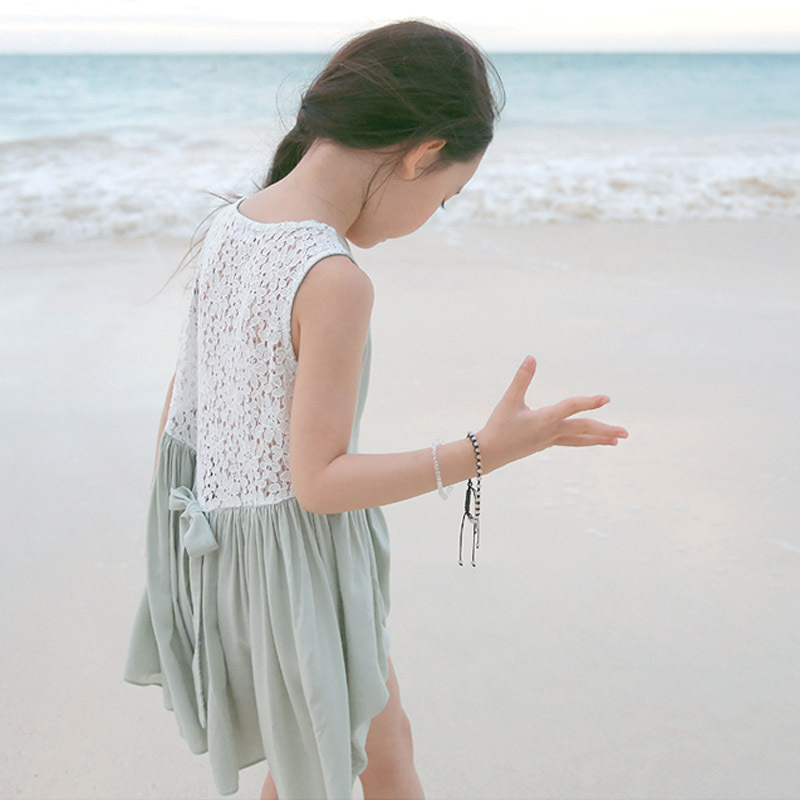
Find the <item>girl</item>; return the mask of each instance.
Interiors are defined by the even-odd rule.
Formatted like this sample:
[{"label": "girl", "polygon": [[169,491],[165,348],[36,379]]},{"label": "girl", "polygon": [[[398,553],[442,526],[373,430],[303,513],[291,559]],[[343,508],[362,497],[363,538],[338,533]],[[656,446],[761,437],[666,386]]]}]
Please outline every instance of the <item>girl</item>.
[{"label": "girl", "polygon": [[370,373],[373,284],[353,259],[347,240],[363,248],[412,233],[471,180],[489,144],[500,108],[487,81],[490,62],[472,42],[444,27],[413,20],[384,25],[345,43],[304,93],[295,125],[278,147],[264,188],[220,209],[206,232],[162,422],[148,516],[146,588],[134,622],[124,677],[130,683],[162,685],[165,706],[175,713],[180,732],[194,753],[208,753],[217,789],[222,796],[238,792],[239,769],[266,759],[269,769],[261,800],[349,799],[357,777],[367,798],[424,798],[414,765],[411,731],[389,653],[389,535],[381,507],[485,474],[552,445],[614,445],[626,430],[573,414],[604,406],[607,396],[576,397],[533,411],[523,402],[536,362],[526,357],[484,427],[464,439],[401,453],[359,454],[358,433]]}]

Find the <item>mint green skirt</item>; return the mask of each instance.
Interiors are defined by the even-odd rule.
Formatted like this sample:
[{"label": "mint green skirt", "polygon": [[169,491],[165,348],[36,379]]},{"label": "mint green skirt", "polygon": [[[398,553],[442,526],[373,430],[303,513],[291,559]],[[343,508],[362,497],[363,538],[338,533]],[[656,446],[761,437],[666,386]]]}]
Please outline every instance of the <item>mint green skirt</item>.
[{"label": "mint green skirt", "polygon": [[218,793],[227,796],[239,790],[239,770],[266,759],[281,800],[350,800],[356,779],[367,765],[365,746],[370,722],[386,705],[390,638],[385,624],[390,606],[390,534],[380,507],[330,514],[306,512],[293,497],[271,504],[203,510],[193,492],[196,457],[193,449],[164,431],[161,439],[147,522],[145,590],[136,613],[123,676],[131,684],[162,686],[164,708],[174,712],[178,729],[193,754],[207,753]]}]

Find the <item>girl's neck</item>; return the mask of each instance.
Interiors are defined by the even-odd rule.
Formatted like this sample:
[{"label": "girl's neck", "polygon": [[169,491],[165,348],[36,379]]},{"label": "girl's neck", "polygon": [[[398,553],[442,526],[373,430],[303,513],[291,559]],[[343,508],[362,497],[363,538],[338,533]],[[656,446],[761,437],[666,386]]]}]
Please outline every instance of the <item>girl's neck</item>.
[{"label": "girl's neck", "polygon": [[344,238],[358,217],[369,180],[379,162],[373,154],[344,147],[322,140],[316,140],[291,172],[282,179],[255,194],[247,209],[241,209],[249,216],[267,222],[289,219],[303,220],[314,219],[332,226]]}]

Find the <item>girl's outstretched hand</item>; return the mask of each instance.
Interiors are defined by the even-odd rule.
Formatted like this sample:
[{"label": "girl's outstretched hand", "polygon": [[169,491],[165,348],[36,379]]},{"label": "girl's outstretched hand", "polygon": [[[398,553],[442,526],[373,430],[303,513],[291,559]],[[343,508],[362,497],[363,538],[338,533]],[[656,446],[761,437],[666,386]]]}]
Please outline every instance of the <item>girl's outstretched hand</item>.
[{"label": "girl's outstretched hand", "polygon": [[628,433],[624,428],[585,418],[570,419],[574,414],[599,408],[610,402],[610,397],[603,395],[570,397],[552,405],[533,410],[525,404],[525,395],[536,369],[536,360],[528,355],[518,369],[511,383],[485,425],[476,435],[485,457],[484,470],[489,471],[554,445],[569,446],[616,445],[619,438],[627,438]]}]

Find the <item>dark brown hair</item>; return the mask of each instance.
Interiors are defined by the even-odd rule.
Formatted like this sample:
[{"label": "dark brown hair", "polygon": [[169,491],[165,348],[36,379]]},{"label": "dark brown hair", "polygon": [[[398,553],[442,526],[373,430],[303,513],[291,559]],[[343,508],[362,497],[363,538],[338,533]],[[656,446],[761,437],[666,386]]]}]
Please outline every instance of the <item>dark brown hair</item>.
[{"label": "dark brown hair", "polygon": [[[256,187],[260,190],[288,176],[316,138],[328,139],[351,148],[381,151],[392,157],[372,175],[363,200],[362,211],[371,195],[372,184],[380,170],[387,166],[386,179],[408,151],[427,139],[442,138],[447,142],[423,174],[446,167],[455,162],[469,162],[486,150],[494,135],[494,124],[505,104],[505,90],[496,68],[475,43],[449,27],[416,19],[392,22],[362,33],[344,43],[302,93],[295,124],[278,144],[268,173]],[[500,95],[494,97],[489,78],[493,76]],[[242,198],[234,195],[213,212]],[[202,242],[202,237],[189,252]]]}]

